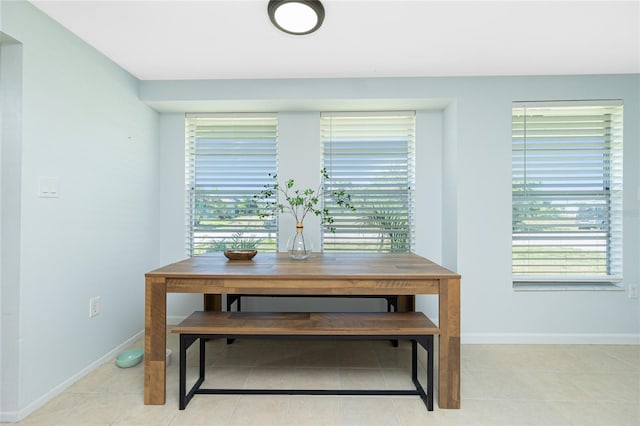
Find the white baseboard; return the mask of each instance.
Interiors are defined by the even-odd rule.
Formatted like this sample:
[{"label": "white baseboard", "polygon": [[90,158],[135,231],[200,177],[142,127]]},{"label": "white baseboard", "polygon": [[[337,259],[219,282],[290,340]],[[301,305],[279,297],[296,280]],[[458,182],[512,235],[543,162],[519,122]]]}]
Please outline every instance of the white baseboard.
[{"label": "white baseboard", "polygon": [[640,345],[640,334],[575,334],[563,333],[553,334],[531,333],[462,333],[461,340],[461,344],[590,344],[613,345]]},{"label": "white baseboard", "polygon": [[55,387],[45,394],[25,407],[18,411],[0,412],[0,422],[18,422],[25,418],[32,413],[46,404],[80,379],[111,359],[124,349],[140,338],[144,336],[144,330],[142,330],[97,360]]},{"label": "white baseboard", "polygon": [[21,418],[18,411],[6,411],[4,412],[0,412],[0,422],[3,423],[14,423],[18,422],[22,419]]}]

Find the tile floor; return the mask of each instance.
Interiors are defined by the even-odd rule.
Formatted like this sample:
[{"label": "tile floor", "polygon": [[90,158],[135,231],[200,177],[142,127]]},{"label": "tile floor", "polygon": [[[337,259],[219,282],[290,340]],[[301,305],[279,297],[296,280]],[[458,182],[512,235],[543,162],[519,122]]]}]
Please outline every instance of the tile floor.
[{"label": "tile floor", "polygon": [[[418,396],[392,397],[277,396],[196,395],[184,411],[178,411],[178,387],[177,336],[169,334],[168,343],[173,352],[173,361],[167,370],[167,404],[163,406],[143,406],[143,366],[120,369],[110,362],[103,365],[21,422],[26,425],[185,425],[484,425],[640,425],[640,346],[536,345],[462,345],[462,409],[456,410],[436,409],[429,413]],[[255,340],[241,339],[228,346],[224,341],[209,341],[207,352],[207,379],[216,381],[216,386],[337,388],[346,387],[410,388],[409,369],[410,345],[402,342],[399,348],[392,348],[388,342],[309,341]],[[196,365],[196,350],[191,350],[188,356],[191,365]],[[142,339],[133,346],[143,347]]]}]

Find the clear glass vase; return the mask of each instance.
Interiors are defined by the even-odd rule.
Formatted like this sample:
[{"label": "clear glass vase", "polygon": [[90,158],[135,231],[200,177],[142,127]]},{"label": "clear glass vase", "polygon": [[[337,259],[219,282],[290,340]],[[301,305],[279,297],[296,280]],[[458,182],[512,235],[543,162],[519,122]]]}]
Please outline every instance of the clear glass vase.
[{"label": "clear glass vase", "polygon": [[313,243],[310,237],[306,236],[303,231],[303,222],[297,222],[296,227],[296,232],[288,239],[287,246],[287,250],[292,259],[299,260],[307,259],[310,255],[313,250]]}]

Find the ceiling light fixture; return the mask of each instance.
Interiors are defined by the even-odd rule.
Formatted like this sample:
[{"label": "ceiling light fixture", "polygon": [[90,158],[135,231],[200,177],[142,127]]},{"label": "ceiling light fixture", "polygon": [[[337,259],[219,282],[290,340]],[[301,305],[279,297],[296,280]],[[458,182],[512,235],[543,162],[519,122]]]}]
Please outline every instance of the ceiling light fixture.
[{"label": "ceiling light fixture", "polygon": [[268,14],[271,21],[277,28],[284,32],[295,35],[303,35],[311,33],[319,29],[323,22],[325,15],[324,7],[319,0],[270,0],[268,4]]}]

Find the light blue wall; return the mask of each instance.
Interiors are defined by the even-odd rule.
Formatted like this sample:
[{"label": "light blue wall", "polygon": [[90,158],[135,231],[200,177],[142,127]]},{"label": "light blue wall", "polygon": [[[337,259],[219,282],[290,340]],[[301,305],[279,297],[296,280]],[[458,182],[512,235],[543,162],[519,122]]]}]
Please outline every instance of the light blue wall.
[{"label": "light blue wall", "polygon": [[[19,287],[14,284],[20,279],[20,246],[19,242],[21,205],[20,200],[21,176],[21,153],[22,71],[22,46],[4,34],[0,33],[0,103],[0,183],[0,253],[0,311],[2,315],[0,322],[0,373],[3,383],[16,383],[18,379],[19,353],[17,342],[19,338],[19,314],[20,294]],[[16,407],[18,403],[18,395],[13,392],[0,392],[0,398],[4,405]]]},{"label": "light blue wall", "polygon": [[[20,419],[103,360],[122,344],[143,331],[144,272],[184,256],[183,113],[187,111],[278,111],[287,135],[280,149],[296,149],[296,136],[317,134],[317,123],[310,118],[322,110],[413,109],[418,111],[417,251],[462,273],[462,341],[637,342],[640,331],[640,304],[622,292],[514,292],[511,287],[510,266],[511,159],[510,124],[512,100],[623,99],[625,106],[625,281],[636,285],[640,280],[639,244],[640,76],[598,76],[458,78],[425,78],[140,82],[24,1],[0,2],[0,31],[16,40],[18,48],[1,59],[21,62],[1,65],[22,87],[12,92],[2,91],[2,244],[2,325],[0,417],[4,420]],[[60,184],[60,199],[45,199],[36,197],[37,176],[58,177]],[[179,316],[201,306],[200,296],[173,297],[168,315]],[[102,296],[102,315],[88,319],[88,298]],[[437,305],[430,297],[421,297],[417,306],[436,316]],[[12,179],[6,161],[18,158],[18,179]],[[306,155],[302,160],[315,175],[317,158]],[[21,105],[17,114],[6,114],[6,105]],[[290,161],[280,167],[297,170]]]},{"label": "light blue wall", "polygon": [[[2,277],[3,323],[1,393],[2,420],[16,420],[33,410],[95,366],[114,350],[144,329],[144,273],[157,265],[159,251],[157,245],[158,224],[157,139],[158,114],[139,100],[137,80],[25,1],[7,2],[2,1],[1,31],[20,43],[22,56],[3,56],[2,70],[8,68],[4,60],[19,61],[20,75],[12,81],[20,85],[21,120],[10,144],[19,151],[19,155],[12,154],[20,181],[3,181],[1,194],[3,209],[3,249],[7,244],[12,252],[3,252],[3,264],[8,255],[17,260],[16,273]],[[54,177],[59,180],[59,198],[39,198],[36,194],[38,176]],[[89,319],[89,297],[102,296],[102,314]],[[5,215],[5,205],[20,206],[18,215]],[[5,310],[5,294],[10,294],[18,305]],[[4,363],[6,354],[16,368],[8,375]],[[15,331],[6,342],[4,332],[5,326]],[[3,107],[8,93],[2,91]],[[9,142],[3,139],[3,153]],[[8,125],[3,116],[3,129]]]},{"label": "light blue wall", "polygon": [[[514,100],[622,99],[625,105],[624,154],[625,203],[624,234],[624,265],[625,284],[636,284],[640,281],[639,218],[639,182],[640,146],[639,121],[640,75],[601,75],[596,76],[343,79],[177,81],[143,81],[139,87],[142,100],[161,110],[174,113],[188,111],[263,111],[286,112],[287,120],[280,124],[304,134],[304,126],[311,130],[317,125],[307,121],[309,113],[325,110],[376,109],[418,109],[417,151],[418,155],[417,210],[422,212],[417,240],[418,252],[462,273],[462,324],[463,342],[543,342],[628,343],[640,341],[640,307],[638,299],[629,299],[624,291],[515,292],[511,282],[511,109]],[[419,299],[418,306],[432,315],[436,314],[437,304],[427,296]],[[189,310],[188,306],[170,306],[169,316],[179,317]],[[287,153],[296,141],[283,139],[279,149]],[[182,136],[166,142],[166,146],[182,146]],[[182,158],[172,158],[160,168],[170,167]],[[182,134],[182,124],[174,122],[179,127],[173,134]],[[279,167],[291,170],[289,163],[281,162]],[[308,111],[296,117],[295,112]]]}]

